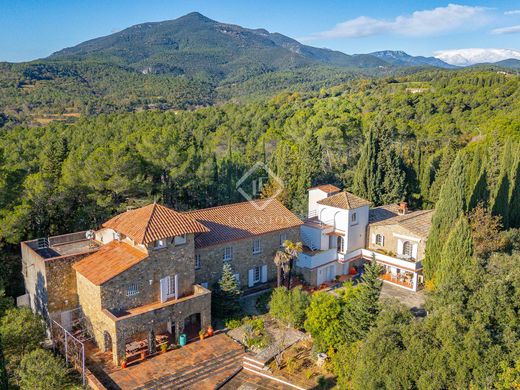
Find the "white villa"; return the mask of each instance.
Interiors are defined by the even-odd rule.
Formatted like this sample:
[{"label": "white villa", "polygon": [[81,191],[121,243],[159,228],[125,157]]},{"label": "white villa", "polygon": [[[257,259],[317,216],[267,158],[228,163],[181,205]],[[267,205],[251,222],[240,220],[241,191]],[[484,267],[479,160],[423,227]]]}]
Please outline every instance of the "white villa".
[{"label": "white villa", "polygon": [[382,281],[413,291],[419,290],[423,286],[422,263],[426,241],[431,224],[432,210],[409,211],[406,203],[370,208],[370,202],[331,185],[323,185],[309,189],[308,218],[300,228],[300,236],[305,248],[298,258],[296,264],[297,269],[311,285],[317,285],[338,279],[342,275],[357,274],[364,262],[375,260],[383,266],[384,272],[381,276]]}]

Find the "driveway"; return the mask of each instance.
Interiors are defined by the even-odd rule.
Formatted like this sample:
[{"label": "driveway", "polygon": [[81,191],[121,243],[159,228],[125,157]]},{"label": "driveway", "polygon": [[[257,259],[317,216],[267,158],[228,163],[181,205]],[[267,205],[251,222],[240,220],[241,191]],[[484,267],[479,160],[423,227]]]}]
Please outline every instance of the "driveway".
[{"label": "driveway", "polygon": [[400,287],[392,285],[388,283],[383,283],[383,285],[379,299],[392,298],[396,299],[406,306],[410,307],[412,309],[418,309],[423,307],[425,302],[424,292],[422,290],[417,292],[410,291]]}]

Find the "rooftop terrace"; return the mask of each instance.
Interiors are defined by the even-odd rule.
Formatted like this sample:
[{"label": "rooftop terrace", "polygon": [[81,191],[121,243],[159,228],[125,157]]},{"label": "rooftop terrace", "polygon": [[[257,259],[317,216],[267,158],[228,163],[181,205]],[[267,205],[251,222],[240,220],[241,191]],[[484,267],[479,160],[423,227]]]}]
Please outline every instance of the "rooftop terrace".
[{"label": "rooftop terrace", "polygon": [[90,240],[86,238],[86,231],[82,231],[69,234],[62,235],[45,238],[40,238],[24,242],[25,244],[40,256],[45,259],[49,259],[63,256],[67,256],[84,253],[97,250],[102,245],[94,240]]}]

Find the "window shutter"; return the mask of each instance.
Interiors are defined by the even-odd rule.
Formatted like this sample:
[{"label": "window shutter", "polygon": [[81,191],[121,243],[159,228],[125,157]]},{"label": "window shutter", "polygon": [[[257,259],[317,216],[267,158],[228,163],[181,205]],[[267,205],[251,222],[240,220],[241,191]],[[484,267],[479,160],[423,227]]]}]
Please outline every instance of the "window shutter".
[{"label": "window shutter", "polygon": [[254,269],[250,269],[248,272],[248,287],[253,287],[254,283]]},{"label": "window shutter", "polygon": [[417,259],[418,245],[419,244],[413,244],[412,249],[412,257],[415,259]]},{"label": "window shutter", "polygon": [[403,254],[403,244],[402,240],[398,239],[397,246],[397,254],[399,255]]},{"label": "window shutter", "polygon": [[175,299],[178,299],[179,298],[178,285],[179,285],[178,280],[178,275],[177,273],[174,277],[175,294]]},{"label": "window shutter", "polygon": [[261,271],[261,282],[263,283],[267,282],[267,265],[263,265]]},{"label": "window shutter", "polygon": [[167,298],[167,291],[168,277],[160,279],[160,298],[161,302],[165,302]]},{"label": "window shutter", "polygon": [[384,235],[381,235],[381,246],[384,246],[385,244],[385,239]]},{"label": "window shutter", "polygon": [[372,234],[372,244],[375,244],[376,242],[376,234]]}]

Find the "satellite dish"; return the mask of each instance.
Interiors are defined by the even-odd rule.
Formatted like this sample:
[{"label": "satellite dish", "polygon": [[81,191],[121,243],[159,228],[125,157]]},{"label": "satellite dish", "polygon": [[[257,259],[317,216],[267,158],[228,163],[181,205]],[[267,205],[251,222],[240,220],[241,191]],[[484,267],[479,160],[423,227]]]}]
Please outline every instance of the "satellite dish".
[{"label": "satellite dish", "polygon": [[85,234],[86,238],[89,240],[91,240],[95,238],[95,231],[93,230],[88,230]]}]

